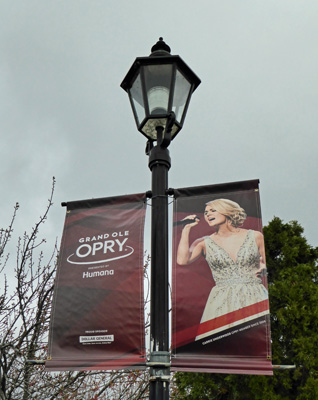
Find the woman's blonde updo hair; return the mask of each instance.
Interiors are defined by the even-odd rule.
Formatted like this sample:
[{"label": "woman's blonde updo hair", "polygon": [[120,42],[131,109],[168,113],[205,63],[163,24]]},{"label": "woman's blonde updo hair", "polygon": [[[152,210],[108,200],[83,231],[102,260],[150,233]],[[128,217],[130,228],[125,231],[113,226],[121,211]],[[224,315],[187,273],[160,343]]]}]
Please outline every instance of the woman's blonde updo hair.
[{"label": "woman's blonde updo hair", "polygon": [[228,199],[216,199],[205,204],[208,205],[213,206],[214,209],[221,214],[227,217],[230,221],[232,226],[237,228],[238,227],[242,225],[247,217],[247,214],[246,214],[244,209],[237,203]]}]

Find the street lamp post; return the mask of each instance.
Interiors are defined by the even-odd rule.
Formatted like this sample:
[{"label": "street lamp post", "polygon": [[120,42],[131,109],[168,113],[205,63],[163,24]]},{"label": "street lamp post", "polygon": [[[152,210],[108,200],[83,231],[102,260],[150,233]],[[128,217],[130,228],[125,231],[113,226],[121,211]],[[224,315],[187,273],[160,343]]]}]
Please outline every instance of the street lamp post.
[{"label": "street lamp post", "polygon": [[150,350],[150,359],[148,365],[150,369],[150,399],[163,400],[169,399],[170,362],[169,341],[169,293],[168,286],[169,282],[168,251],[168,173],[171,163],[168,146],[182,128],[192,93],[200,83],[200,80],[184,62],[179,56],[171,55],[169,46],[161,39],[153,46],[149,57],[137,57],[120,86],[128,93],[138,130],[148,139],[145,153],[149,156],[149,167],[152,173],[152,184],[151,247],[151,269]]}]

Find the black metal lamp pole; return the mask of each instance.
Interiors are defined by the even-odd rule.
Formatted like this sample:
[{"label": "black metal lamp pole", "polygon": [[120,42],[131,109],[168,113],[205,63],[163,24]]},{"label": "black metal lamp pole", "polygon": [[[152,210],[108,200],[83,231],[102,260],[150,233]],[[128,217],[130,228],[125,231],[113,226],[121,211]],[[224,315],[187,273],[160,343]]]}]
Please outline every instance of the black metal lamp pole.
[{"label": "black metal lamp pole", "polygon": [[120,86],[128,93],[138,130],[148,138],[146,152],[149,156],[149,167],[152,173],[152,187],[151,252],[151,284],[150,337],[151,342],[150,359],[147,365],[150,367],[150,400],[169,400],[170,363],[169,340],[169,298],[168,233],[168,173],[171,163],[168,146],[182,128],[192,93],[200,83],[200,80],[180,57],[171,55],[169,46],[161,39],[151,48],[152,52],[149,57],[137,57]]},{"label": "black metal lamp pole", "polygon": [[[168,172],[171,166],[171,162],[168,149],[159,143],[151,149],[149,157],[149,167],[152,173],[152,207],[151,230],[151,313],[150,340],[151,340],[150,369],[150,399],[169,399],[170,364],[169,343],[169,328],[168,311],[169,307],[168,286],[168,187]],[[163,128],[158,128],[161,132],[163,135]]]}]

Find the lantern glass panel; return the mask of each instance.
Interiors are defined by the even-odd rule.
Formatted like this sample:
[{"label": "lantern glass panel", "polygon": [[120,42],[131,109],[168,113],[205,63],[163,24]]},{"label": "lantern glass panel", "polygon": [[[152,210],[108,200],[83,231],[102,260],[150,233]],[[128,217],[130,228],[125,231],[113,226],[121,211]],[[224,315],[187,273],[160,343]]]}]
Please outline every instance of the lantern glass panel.
[{"label": "lantern glass panel", "polygon": [[174,93],[172,107],[172,112],[173,110],[176,116],[176,120],[181,123],[182,117],[189,95],[191,89],[191,85],[189,82],[183,75],[178,69],[176,72],[176,77]]},{"label": "lantern glass panel", "polygon": [[163,65],[149,65],[144,67],[145,86],[148,100],[149,110],[150,115],[166,114],[168,113],[168,109],[170,90],[173,67],[171,64],[165,64]]},{"label": "lantern glass panel", "polygon": [[140,74],[138,74],[130,90],[130,94],[132,101],[135,113],[135,116],[137,124],[138,125],[142,122],[145,117],[145,109],[142,92],[142,86],[141,81]]}]

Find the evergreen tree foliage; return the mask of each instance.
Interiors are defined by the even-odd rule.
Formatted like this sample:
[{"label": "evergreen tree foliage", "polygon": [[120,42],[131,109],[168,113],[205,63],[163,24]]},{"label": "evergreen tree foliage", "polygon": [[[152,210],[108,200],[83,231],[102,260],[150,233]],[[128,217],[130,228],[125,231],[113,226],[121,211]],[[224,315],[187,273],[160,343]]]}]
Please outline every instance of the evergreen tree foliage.
[{"label": "evergreen tree foliage", "polygon": [[296,369],[286,370],[274,370],[274,376],[232,375],[188,373],[176,373],[175,378],[176,392],[173,396],[174,399],[214,400],[264,400],[311,400],[318,399],[318,249],[309,245],[303,234],[303,229],[296,220],[285,224],[281,219],[275,217],[264,229],[270,302],[273,365],[295,365]]}]

